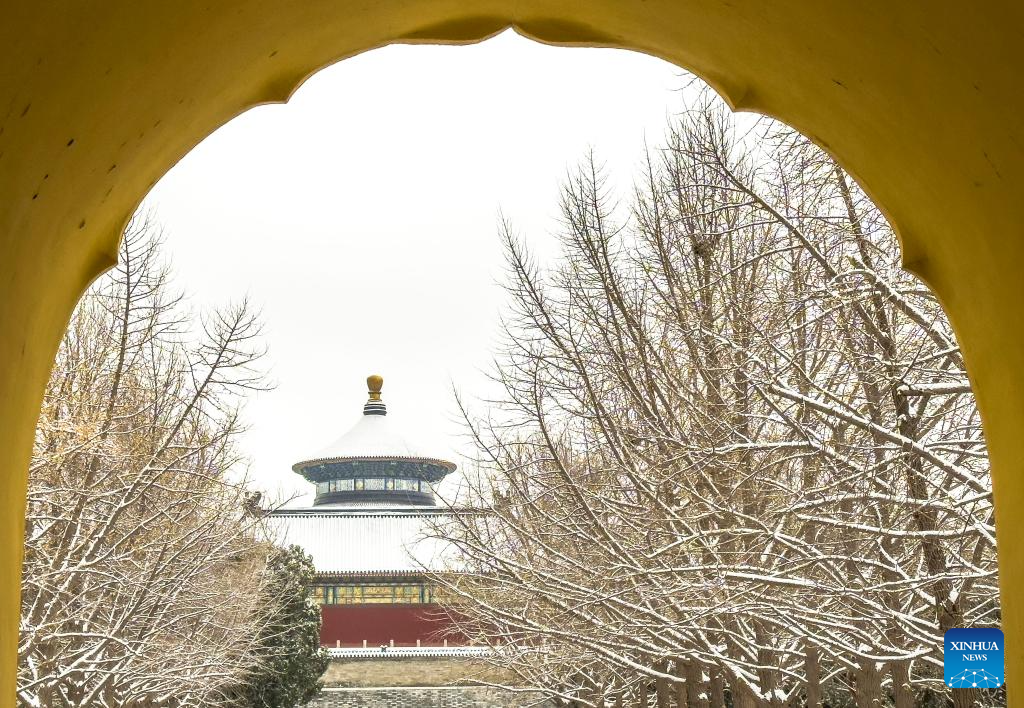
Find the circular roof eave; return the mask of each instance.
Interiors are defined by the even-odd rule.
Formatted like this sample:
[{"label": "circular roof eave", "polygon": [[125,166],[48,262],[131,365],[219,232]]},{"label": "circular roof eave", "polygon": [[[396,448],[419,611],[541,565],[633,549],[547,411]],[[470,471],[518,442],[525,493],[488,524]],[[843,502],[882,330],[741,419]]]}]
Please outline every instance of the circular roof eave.
[{"label": "circular roof eave", "polygon": [[295,473],[300,473],[306,468],[313,465],[328,463],[338,463],[368,461],[387,460],[403,461],[423,463],[437,466],[447,469],[449,473],[454,472],[457,468],[456,464],[442,459],[416,456],[392,455],[359,455],[357,456],[329,457],[319,457],[301,461],[293,464],[292,469]]}]

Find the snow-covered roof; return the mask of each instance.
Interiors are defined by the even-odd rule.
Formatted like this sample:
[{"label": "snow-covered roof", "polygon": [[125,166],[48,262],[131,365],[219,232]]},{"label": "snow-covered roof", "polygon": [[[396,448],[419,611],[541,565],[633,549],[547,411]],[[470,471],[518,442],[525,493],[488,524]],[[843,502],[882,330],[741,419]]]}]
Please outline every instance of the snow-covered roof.
[{"label": "snow-covered roof", "polygon": [[379,459],[412,460],[432,463],[450,472],[456,469],[455,464],[436,457],[436,449],[430,450],[407,431],[401,429],[401,425],[387,415],[387,409],[381,397],[383,378],[378,375],[368,376],[369,399],[363,407],[363,414],[349,430],[327,447],[295,463],[291,469],[300,474],[303,468],[316,463]]},{"label": "snow-covered roof", "polygon": [[438,512],[406,509],[367,509],[314,507],[310,509],[291,509],[272,512],[268,521],[273,536],[279,545],[298,545],[311,555],[317,572],[342,574],[415,573],[425,570],[442,571],[451,569],[456,550],[452,545],[440,539],[430,537],[432,519],[438,518]]},{"label": "snow-covered roof", "polygon": [[328,461],[389,458],[394,459],[412,459],[430,461],[454,471],[456,464],[438,458],[421,443],[416,441],[389,416],[363,414],[354,426],[327,447],[293,465],[293,469],[298,472],[300,468],[310,463]]}]

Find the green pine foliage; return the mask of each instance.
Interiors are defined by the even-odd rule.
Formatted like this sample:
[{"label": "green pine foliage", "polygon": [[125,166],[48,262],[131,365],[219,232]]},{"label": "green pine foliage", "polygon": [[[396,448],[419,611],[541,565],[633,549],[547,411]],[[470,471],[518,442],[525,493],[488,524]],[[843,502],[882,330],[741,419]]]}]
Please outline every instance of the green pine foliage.
[{"label": "green pine foliage", "polygon": [[315,570],[312,560],[300,547],[292,545],[286,549],[278,549],[267,563],[268,580],[263,601],[274,608],[261,632],[260,643],[265,659],[260,670],[242,690],[238,704],[250,708],[292,708],[306,703],[316,696],[322,687],[321,677],[330,661],[327,653],[320,645],[321,613],[311,594]]}]

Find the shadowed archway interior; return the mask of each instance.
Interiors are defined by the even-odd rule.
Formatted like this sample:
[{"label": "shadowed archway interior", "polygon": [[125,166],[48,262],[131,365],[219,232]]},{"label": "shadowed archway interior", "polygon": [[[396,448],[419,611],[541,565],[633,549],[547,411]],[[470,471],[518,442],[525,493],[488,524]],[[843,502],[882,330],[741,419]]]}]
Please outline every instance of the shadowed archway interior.
[{"label": "shadowed archway interior", "polygon": [[812,3],[807,0],[647,0],[640,2],[553,0],[305,0],[243,0],[156,2],[62,0],[54,3],[7,3],[0,29],[0,438],[0,504],[0,706],[13,706],[26,474],[40,401],[54,353],[75,302],[89,282],[113,263],[121,227],[151,186],[184,154],[223,123],[255,104],[284,101],[311,73],[332,62],[389,43],[471,43],[511,27],[527,37],[559,45],[619,47],[649,53],[691,70],[714,86],[734,108],[768,114],[789,123],[830,151],[882,207],[901,237],[906,266],[935,288],[959,334],[985,424],[994,474],[1009,690],[1024,674],[1024,643],[1020,633],[1024,591],[1024,552],[1015,511],[1024,503],[1024,315],[1020,268],[1024,214],[1017,204],[1024,189],[1024,103],[1018,51],[1024,6],[1004,0],[979,7],[943,2]]}]

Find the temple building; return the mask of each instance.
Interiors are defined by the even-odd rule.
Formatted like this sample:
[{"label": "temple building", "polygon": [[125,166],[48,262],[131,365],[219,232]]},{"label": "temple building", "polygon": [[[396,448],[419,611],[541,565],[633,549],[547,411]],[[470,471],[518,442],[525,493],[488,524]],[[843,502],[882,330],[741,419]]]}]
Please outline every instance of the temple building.
[{"label": "temple building", "polygon": [[316,486],[316,495],[310,508],[283,508],[270,514],[281,544],[297,544],[312,556],[317,571],[315,595],[322,608],[321,644],[332,648],[427,647],[460,643],[438,603],[435,588],[423,577],[425,572],[446,570],[446,543],[430,536],[431,521],[447,511],[437,503],[435,486],[456,469],[456,464],[436,457],[398,432],[390,421],[381,394],[383,379],[379,376],[368,377],[369,398],[357,423],[328,447],[295,463],[291,469]]}]

